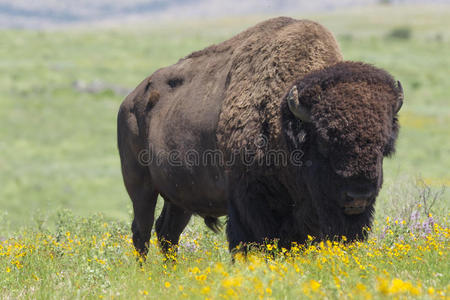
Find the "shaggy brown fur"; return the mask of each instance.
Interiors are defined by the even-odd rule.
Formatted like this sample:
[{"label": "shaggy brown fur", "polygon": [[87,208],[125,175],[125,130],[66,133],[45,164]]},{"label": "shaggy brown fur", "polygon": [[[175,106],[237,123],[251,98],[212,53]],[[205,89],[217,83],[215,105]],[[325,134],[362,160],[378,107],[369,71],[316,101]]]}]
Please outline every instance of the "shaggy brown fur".
[{"label": "shaggy brown fur", "polygon": [[[317,72],[312,73],[296,82],[302,105],[310,109],[313,123],[321,143],[326,144],[335,172],[344,177],[359,176],[374,179],[377,173],[375,161],[383,152],[392,152],[386,147],[392,147],[393,140],[397,138],[398,126],[396,118],[389,122],[398,103],[399,91],[395,81],[386,71],[358,62],[342,62]],[[387,115],[390,119],[386,120]]]},{"label": "shaggy brown fur", "polygon": [[264,22],[249,29],[230,41],[233,45],[232,64],[227,80],[226,91],[218,125],[217,138],[219,147],[227,152],[244,147],[249,150],[253,150],[261,156],[265,153],[255,147],[254,139],[261,134],[268,138],[268,144],[264,150],[279,147],[280,142],[279,138],[281,133],[279,108],[284,95],[294,80],[301,78],[308,73],[336,63],[343,59],[336,41],[329,31],[317,23],[306,20],[296,20],[289,18],[281,17]]},{"label": "shaggy brown fur", "polygon": [[[143,81],[127,98],[122,106],[123,110],[135,110],[137,119],[144,120],[149,117],[149,109],[144,108],[153,107],[156,98],[160,103],[151,113],[157,118],[169,118],[173,120],[181,117],[172,115],[178,111],[183,111],[186,120],[199,120],[200,124],[191,124],[192,126],[217,129],[217,139],[219,148],[227,152],[244,147],[252,151],[255,137],[261,134],[270,138],[268,143],[274,147],[279,144],[280,130],[279,106],[288,86],[295,80],[314,70],[318,70],[343,60],[336,41],[330,32],[318,23],[306,20],[297,20],[285,17],[279,17],[261,23],[224,42],[193,53],[171,66],[159,70]],[[176,134],[177,126],[188,125],[173,121],[174,130],[170,134]],[[146,139],[148,135],[147,130],[142,130],[141,138]],[[165,139],[163,134],[157,139]]]},{"label": "shaggy brown fur", "polygon": [[[133,202],[134,216],[132,227],[134,246],[144,255],[153,224],[155,205],[159,194],[165,199],[164,206],[155,226],[164,251],[171,243],[175,245],[193,213],[204,217],[206,225],[214,230],[218,229],[217,217],[228,214],[227,233],[231,249],[242,243],[262,243],[266,239],[278,239],[287,248],[291,242],[304,242],[308,234],[321,238],[346,235],[350,240],[362,237],[363,226],[370,226],[375,199],[381,186],[383,157],[392,153],[398,130],[396,116],[401,92],[390,75],[383,71],[363,63],[344,62],[336,41],[329,31],[315,22],[281,17],[263,22],[224,42],[193,53],[171,66],[158,70],[142,82],[122,103],[118,117],[118,143],[125,186]],[[266,161],[262,164],[246,165],[240,159],[229,165],[222,165],[217,161],[210,163],[188,163],[186,157],[192,151],[202,157],[209,151],[218,151],[226,161],[243,150],[253,154],[253,162]],[[301,150],[309,164],[306,168],[295,164],[281,165],[265,159],[270,150],[281,150],[288,154]],[[299,103],[308,111],[308,122],[303,122],[288,108],[287,96],[293,85],[297,86]],[[153,159],[143,164],[143,150]],[[265,137],[264,145],[256,143],[259,137]]]}]

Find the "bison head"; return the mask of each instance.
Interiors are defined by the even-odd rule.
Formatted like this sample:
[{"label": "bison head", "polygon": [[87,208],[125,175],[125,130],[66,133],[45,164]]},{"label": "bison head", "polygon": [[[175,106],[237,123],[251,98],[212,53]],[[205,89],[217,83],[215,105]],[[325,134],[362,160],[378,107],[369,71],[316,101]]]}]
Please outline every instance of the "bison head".
[{"label": "bison head", "polygon": [[395,81],[387,72],[366,64],[351,62],[343,62],[309,74],[294,84],[285,98],[283,121],[287,143],[292,148],[301,149],[304,153],[305,165],[297,169],[296,179],[301,188],[301,193],[306,193],[318,215],[320,233],[328,235],[346,235],[354,238],[359,235],[362,227],[370,226],[374,203],[383,182],[383,158],[392,154],[399,129],[397,115],[403,100],[403,93],[400,83]]}]

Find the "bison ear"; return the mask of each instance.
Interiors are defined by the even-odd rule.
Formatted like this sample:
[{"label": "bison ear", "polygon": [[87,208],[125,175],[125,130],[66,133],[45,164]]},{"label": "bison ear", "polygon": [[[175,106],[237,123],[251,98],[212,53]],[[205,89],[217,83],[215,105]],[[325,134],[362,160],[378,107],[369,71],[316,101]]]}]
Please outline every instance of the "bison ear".
[{"label": "bison ear", "polygon": [[291,89],[287,97],[287,100],[288,106],[290,110],[296,118],[297,118],[304,122],[311,122],[310,111],[306,108],[300,104],[298,94],[297,86],[295,84]]},{"label": "bison ear", "polygon": [[395,114],[398,113],[401,108],[403,104],[404,95],[402,86],[400,82],[401,81],[397,81],[397,87],[398,93],[396,105],[394,111]]}]

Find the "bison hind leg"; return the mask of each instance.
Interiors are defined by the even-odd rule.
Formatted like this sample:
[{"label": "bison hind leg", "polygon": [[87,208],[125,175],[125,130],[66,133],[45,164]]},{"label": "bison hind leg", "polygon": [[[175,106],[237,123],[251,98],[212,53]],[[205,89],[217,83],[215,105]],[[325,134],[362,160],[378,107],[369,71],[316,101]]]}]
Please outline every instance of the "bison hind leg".
[{"label": "bison hind leg", "polygon": [[144,259],[148,251],[148,245],[154,220],[154,213],[158,195],[158,192],[153,185],[148,167],[140,160],[139,154],[144,147],[142,145],[142,138],[138,135],[139,129],[135,115],[123,104],[119,112],[117,129],[118,137],[118,144],[123,178],[126,189],[132,201],[134,214],[132,226],[133,242],[136,249]]},{"label": "bison hind leg", "polygon": [[162,252],[167,255],[176,253],[176,249],[178,244],[179,238],[181,234],[189,222],[192,215],[192,213],[166,200],[165,200],[163,208],[161,213],[156,222],[155,227],[159,243],[161,247]]},{"label": "bison hind leg", "polygon": [[126,180],[126,184],[128,191],[133,203],[134,214],[134,218],[132,223],[133,243],[136,249],[144,259],[148,251],[148,243],[150,239],[154,218],[154,212],[157,199],[158,193],[150,187],[145,185],[136,187],[132,185]]},{"label": "bison hind leg", "polygon": [[211,229],[214,233],[218,233],[221,232],[223,225],[218,218],[214,217],[211,217],[207,216],[209,217],[204,217],[204,221],[207,227]]}]

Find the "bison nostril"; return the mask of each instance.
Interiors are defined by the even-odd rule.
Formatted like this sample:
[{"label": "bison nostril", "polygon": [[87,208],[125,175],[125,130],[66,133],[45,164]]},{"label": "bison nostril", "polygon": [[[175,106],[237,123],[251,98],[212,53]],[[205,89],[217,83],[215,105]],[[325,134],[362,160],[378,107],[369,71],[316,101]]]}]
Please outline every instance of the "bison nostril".
[{"label": "bison nostril", "polygon": [[373,196],[374,194],[374,193],[370,191],[371,192],[348,192],[346,193],[349,198],[354,199],[363,199],[367,200]]},{"label": "bison nostril", "polygon": [[346,195],[347,196],[345,202],[342,206],[343,210],[346,215],[355,215],[363,213],[370,204],[372,202],[371,198],[374,196],[374,192],[347,192]]}]

